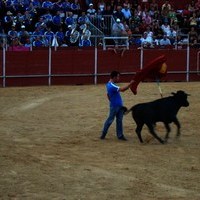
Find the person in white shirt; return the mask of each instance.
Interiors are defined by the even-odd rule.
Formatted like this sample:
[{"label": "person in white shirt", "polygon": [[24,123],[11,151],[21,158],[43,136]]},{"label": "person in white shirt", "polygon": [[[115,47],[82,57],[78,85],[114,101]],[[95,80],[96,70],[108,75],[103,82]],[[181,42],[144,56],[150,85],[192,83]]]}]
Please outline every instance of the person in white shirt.
[{"label": "person in white shirt", "polygon": [[166,35],[170,30],[170,25],[166,22],[160,26],[162,27],[161,28]]},{"label": "person in white shirt", "polygon": [[173,27],[171,27],[169,32],[167,32],[167,36],[169,39],[172,45],[173,44],[174,44],[175,41],[177,36],[177,32],[175,31]]},{"label": "person in white shirt", "polygon": [[146,32],[144,32],[143,35],[140,40],[141,41],[141,45],[144,47],[152,47],[153,45],[153,38],[152,37],[148,37],[148,33]]}]

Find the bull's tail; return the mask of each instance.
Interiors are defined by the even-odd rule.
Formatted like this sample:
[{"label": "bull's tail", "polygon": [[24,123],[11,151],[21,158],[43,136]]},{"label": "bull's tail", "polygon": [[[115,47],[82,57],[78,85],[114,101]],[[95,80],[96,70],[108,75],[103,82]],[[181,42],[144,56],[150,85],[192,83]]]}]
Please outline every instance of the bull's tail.
[{"label": "bull's tail", "polygon": [[123,106],[122,108],[124,113],[124,115],[126,115],[133,110],[131,109],[133,108],[128,109],[126,109],[128,108]]}]

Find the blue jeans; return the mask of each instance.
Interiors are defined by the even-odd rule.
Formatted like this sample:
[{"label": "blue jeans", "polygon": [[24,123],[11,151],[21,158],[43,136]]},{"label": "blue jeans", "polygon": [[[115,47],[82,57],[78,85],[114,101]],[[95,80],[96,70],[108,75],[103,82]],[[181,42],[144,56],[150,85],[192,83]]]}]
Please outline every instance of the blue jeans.
[{"label": "blue jeans", "polygon": [[117,137],[119,138],[123,136],[123,114],[124,116],[123,110],[121,106],[117,106],[119,107],[110,107],[110,112],[108,117],[104,124],[103,130],[102,132],[102,136],[105,137],[108,131],[108,130],[115,118],[116,116],[116,129]]}]

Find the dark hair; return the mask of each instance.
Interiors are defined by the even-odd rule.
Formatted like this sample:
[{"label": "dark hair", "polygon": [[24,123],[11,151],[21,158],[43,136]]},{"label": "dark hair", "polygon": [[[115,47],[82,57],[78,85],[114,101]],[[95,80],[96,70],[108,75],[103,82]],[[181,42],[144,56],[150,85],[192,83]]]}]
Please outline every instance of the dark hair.
[{"label": "dark hair", "polygon": [[118,77],[116,76],[120,75],[120,72],[116,71],[112,71],[110,75],[111,78]]}]

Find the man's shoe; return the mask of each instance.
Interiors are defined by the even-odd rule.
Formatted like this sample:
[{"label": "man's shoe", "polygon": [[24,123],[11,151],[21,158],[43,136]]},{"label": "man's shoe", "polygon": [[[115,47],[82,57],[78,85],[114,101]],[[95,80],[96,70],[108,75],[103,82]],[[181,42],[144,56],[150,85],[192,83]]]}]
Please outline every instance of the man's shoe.
[{"label": "man's shoe", "polygon": [[128,140],[123,136],[122,136],[117,139],[121,140],[126,141]]},{"label": "man's shoe", "polygon": [[105,140],[105,136],[103,135],[99,138],[103,140],[104,138]]}]

